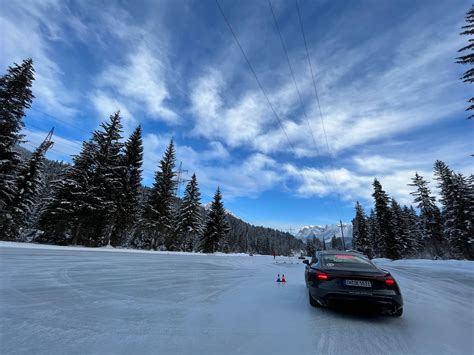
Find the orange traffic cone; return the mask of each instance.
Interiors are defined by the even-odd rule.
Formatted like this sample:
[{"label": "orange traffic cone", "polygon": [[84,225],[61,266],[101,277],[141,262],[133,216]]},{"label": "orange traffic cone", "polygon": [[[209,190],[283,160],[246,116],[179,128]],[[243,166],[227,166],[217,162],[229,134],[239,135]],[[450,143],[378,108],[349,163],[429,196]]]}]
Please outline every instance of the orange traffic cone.
[{"label": "orange traffic cone", "polygon": [[286,281],[285,275],[283,273],[282,277],[281,282],[285,283]]}]

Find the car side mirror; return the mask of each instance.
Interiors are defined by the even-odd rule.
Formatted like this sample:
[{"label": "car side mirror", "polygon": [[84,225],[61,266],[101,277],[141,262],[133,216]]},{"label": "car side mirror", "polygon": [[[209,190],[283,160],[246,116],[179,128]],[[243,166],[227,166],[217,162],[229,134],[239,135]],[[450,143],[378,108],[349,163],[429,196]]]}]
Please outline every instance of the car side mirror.
[{"label": "car side mirror", "polygon": [[305,260],[307,259],[303,260],[303,263],[307,265],[309,265],[309,260]]}]

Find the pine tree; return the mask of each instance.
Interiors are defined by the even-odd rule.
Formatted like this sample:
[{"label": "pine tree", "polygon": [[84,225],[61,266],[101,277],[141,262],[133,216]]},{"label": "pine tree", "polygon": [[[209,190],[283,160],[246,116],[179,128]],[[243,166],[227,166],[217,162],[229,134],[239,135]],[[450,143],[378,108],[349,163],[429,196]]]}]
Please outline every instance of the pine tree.
[{"label": "pine tree", "polygon": [[122,163],[121,150],[123,145],[120,141],[122,126],[119,112],[110,116],[109,122],[101,124],[102,129],[94,132],[91,139],[83,144],[80,154],[73,158],[73,164],[67,171],[62,180],[56,183],[57,189],[40,221],[40,225],[46,234],[38,240],[45,242],[55,240],[59,243],[81,244],[87,246],[101,246],[106,245],[113,230],[114,216],[117,212],[118,201],[121,194],[122,186],[120,176],[122,169]]},{"label": "pine tree", "polygon": [[391,224],[392,214],[390,207],[390,198],[382,188],[382,186],[376,178],[373,183],[374,189],[373,195],[375,202],[375,215],[381,238],[378,247],[381,252],[381,256],[393,259],[398,259],[399,257],[396,238]]},{"label": "pine tree", "polygon": [[409,193],[416,198],[414,198],[414,202],[420,211],[420,217],[421,229],[425,244],[431,250],[432,256],[441,256],[443,253],[443,248],[444,242],[442,232],[442,227],[441,214],[435,203],[435,197],[432,196],[427,182],[423,177],[416,173],[414,178],[412,178],[412,183],[408,185],[416,188],[416,191]]},{"label": "pine tree", "polygon": [[[69,164],[57,161],[52,161],[44,158],[44,165],[42,169],[42,174],[41,185],[34,200],[35,200],[25,224],[21,229],[17,241],[22,242],[37,242],[37,238],[41,236],[42,232],[39,226],[39,221],[45,210],[49,201],[54,193],[54,185],[59,176],[69,167]],[[25,162],[29,160],[32,154],[31,154],[23,159]]]},{"label": "pine tree", "polygon": [[41,237],[37,238],[37,242],[58,244],[63,245],[71,244],[75,245],[80,244],[88,245],[88,238],[83,231],[83,227],[91,227],[92,221],[87,222],[91,204],[95,202],[95,196],[88,194],[88,187],[91,183],[94,172],[94,166],[96,150],[96,145],[90,140],[83,143],[80,154],[73,157],[73,164],[67,168],[61,176],[57,180],[53,182],[55,192],[49,200],[45,209],[40,219],[39,224],[42,233]]},{"label": "pine tree", "polygon": [[194,173],[186,187],[183,199],[177,215],[176,233],[181,243],[181,249],[185,251],[192,251],[196,243],[201,236],[203,231],[203,219],[201,211],[202,208],[200,204],[200,194],[196,176]]},{"label": "pine tree", "polygon": [[121,199],[123,195],[123,172],[125,168],[123,164],[123,160],[122,149],[124,145],[121,141],[122,137],[122,127],[120,113],[118,110],[116,113],[110,116],[110,121],[101,125],[103,131],[96,131],[93,135],[93,139],[97,144],[98,149],[96,157],[97,169],[94,177],[95,189],[95,193],[99,200],[100,204],[96,207],[100,212],[102,224],[100,234],[96,236],[99,238],[97,245],[103,245],[110,243],[110,239],[114,229],[115,216],[119,215],[119,207]]},{"label": "pine tree", "polygon": [[7,240],[16,240],[21,230],[26,224],[27,220],[36,201],[35,200],[42,185],[42,173],[44,166],[44,161],[46,152],[53,144],[51,139],[53,131],[51,131],[37,149],[33,153],[30,159],[22,167],[17,175],[14,189],[15,193],[5,208],[5,218],[2,218],[2,236]]},{"label": "pine tree", "polygon": [[307,256],[312,256],[314,255],[316,250],[315,247],[314,236],[313,239],[307,238],[305,242],[305,251]]},{"label": "pine tree", "polygon": [[[465,35],[470,37],[468,40],[468,45],[458,50],[459,53],[468,53],[456,58],[457,63],[470,66],[472,67],[466,71],[460,79],[467,83],[474,83],[474,69],[472,66],[474,63],[474,5],[472,5],[470,10],[466,13],[466,25],[462,27],[464,29],[461,35]],[[471,97],[468,101],[469,105],[466,111],[474,110],[474,97]],[[474,115],[471,114],[467,119],[471,119]]]},{"label": "pine tree", "polygon": [[410,243],[409,231],[408,226],[406,223],[407,221],[401,207],[396,200],[392,198],[391,203],[392,218],[391,221],[392,229],[394,233],[396,242],[396,246],[397,254],[399,258],[403,258],[409,256],[414,252]]},{"label": "pine tree", "polygon": [[368,225],[368,231],[369,243],[372,245],[373,257],[380,257],[383,251],[381,247],[383,246],[383,242],[377,222],[374,210],[372,208],[369,215],[367,219]]},{"label": "pine tree", "polygon": [[8,72],[4,76],[0,77],[0,212],[4,209],[7,204],[11,202],[15,193],[15,177],[20,160],[18,154],[12,149],[22,141],[23,136],[20,132],[24,126],[23,119],[25,112],[30,107],[34,97],[31,88],[34,77],[33,59],[26,59],[19,65],[15,63],[13,67],[9,67]]},{"label": "pine tree", "polygon": [[[470,236],[474,236],[474,174],[472,174],[466,179],[467,189],[466,187],[467,193],[466,199],[467,201],[468,206],[469,204],[468,215],[469,215],[468,220],[470,232]],[[471,245],[474,249],[474,241],[471,241]]]},{"label": "pine tree", "polygon": [[160,163],[160,167],[155,174],[155,179],[144,213],[144,219],[147,226],[148,232],[151,238],[150,242],[150,246],[156,249],[159,243],[163,242],[167,250],[175,250],[177,242],[172,237],[174,236],[173,229],[174,203],[175,198],[174,196],[177,183],[175,179],[176,174],[175,169],[175,152],[173,140],[171,140]]},{"label": "pine tree", "polygon": [[473,237],[474,203],[472,183],[462,175],[454,173],[443,161],[435,161],[434,171],[435,177],[438,182],[438,188],[440,189],[441,201],[443,207],[441,213],[444,221],[443,228],[444,235],[448,240],[453,256],[464,257],[470,259],[474,258],[474,253],[473,249],[474,243]]},{"label": "pine tree", "polygon": [[87,194],[94,197],[88,207],[86,213],[89,223],[93,221],[92,227],[89,232],[91,246],[103,246],[110,242],[110,238],[114,229],[114,216],[117,214],[119,202],[122,190],[122,185],[121,174],[123,170],[121,153],[123,146],[121,139],[122,128],[120,112],[118,111],[110,116],[109,121],[101,124],[102,130],[96,130],[92,136],[92,143],[95,147],[95,154],[93,158],[93,173],[87,187]]},{"label": "pine tree", "polygon": [[420,251],[423,245],[423,240],[422,233],[420,229],[420,222],[415,210],[412,206],[409,207],[405,206],[403,208],[403,216],[405,227],[406,225],[408,240],[409,250],[405,257],[416,256]]},{"label": "pine tree", "polygon": [[450,199],[452,208],[451,210],[446,211],[446,231],[449,243],[456,256],[460,256],[470,260],[474,259],[474,237],[473,233],[474,209],[472,197],[472,186],[470,187],[466,178],[461,174],[452,174],[452,185],[449,190],[448,198]]},{"label": "pine tree", "polygon": [[373,249],[371,240],[369,234],[369,228],[367,218],[363,209],[357,200],[355,208],[356,212],[355,217],[352,222],[353,226],[353,237],[352,241],[353,245],[353,249],[358,250],[362,252],[371,258],[373,257]]},{"label": "pine tree", "polygon": [[201,247],[203,252],[208,253],[213,253],[219,249],[225,249],[221,246],[225,245],[230,228],[228,223],[227,214],[224,208],[222,200],[222,196],[219,188],[217,188],[207,219],[204,232],[201,241]]},{"label": "pine tree", "polygon": [[443,237],[449,241],[449,236],[450,222],[453,218],[454,204],[453,195],[451,191],[453,187],[453,172],[443,161],[437,160],[434,165],[434,171],[435,179],[438,182],[437,187],[440,193],[440,201],[442,205],[441,214],[443,226]]},{"label": "pine tree", "polygon": [[316,252],[317,251],[322,250],[324,249],[323,244],[321,240],[313,236],[313,243],[315,247]]},{"label": "pine tree", "polygon": [[452,185],[452,176],[453,172],[449,168],[444,162],[440,160],[436,160],[434,167],[434,171],[435,179],[438,183],[437,187],[440,189],[440,197],[441,195],[440,201],[443,206],[445,210],[449,208],[449,204],[450,202],[448,197],[449,193],[450,186]]},{"label": "pine tree", "polygon": [[331,244],[331,249],[336,250],[343,250],[342,238],[338,237],[335,236],[337,235],[333,235],[330,242]]},{"label": "pine tree", "polygon": [[138,126],[131,135],[125,144],[124,151],[121,164],[122,168],[120,172],[121,188],[121,192],[118,196],[117,207],[117,212],[114,219],[115,229],[111,237],[111,243],[113,246],[122,245],[128,246],[133,238],[133,227],[139,219],[140,213],[141,185],[141,178],[143,158],[143,146],[141,126]]}]

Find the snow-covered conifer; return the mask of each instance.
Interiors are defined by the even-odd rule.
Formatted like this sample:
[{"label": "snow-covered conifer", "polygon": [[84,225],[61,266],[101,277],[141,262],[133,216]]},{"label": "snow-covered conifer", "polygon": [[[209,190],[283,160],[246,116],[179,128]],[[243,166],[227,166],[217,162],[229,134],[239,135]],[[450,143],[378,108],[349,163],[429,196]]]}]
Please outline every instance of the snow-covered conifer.
[{"label": "snow-covered conifer", "polygon": [[331,249],[336,250],[343,250],[342,238],[340,237],[336,237],[336,235],[333,235],[330,242],[331,246]]},{"label": "snow-covered conifer", "polygon": [[314,241],[314,237],[312,238],[307,238],[305,242],[305,251],[307,256],[313,256],[316,250]]},{"label": "snow-covered conifer", "polygon": [[18,155],[13,148],[21,142],[23,136],[20,132],[24,126],[23,119],[25,112],[30,106],[34,97],[31,88],[34,77],[33,59],[26,59],[20,65],[16,64],[8,69],[7,73],[0,77],[0,213],[11,200],[12,200],[15,194],[15,177],[20,160]]},{"label": "snow-covered conifer", "polygon": [[88,212],[91,208],[91,203],[95,202],[95,196],[89,194],[88,187],[91,183],[94,172],[94,166],[96,146],[92,141],[84,141],[80,153],[73,157],[73,164],[66,169],[61,176],[53,182],[54,193],[49,200],[45,209],[39,221],[39,226],[42,234],[37,240],[37,242],[60,244],[82,244],[87,245],[87,237],[84,229],[92,226],[92,221],[87,222]]},{"label": "snow-covered conifer", "polygon": [[13,198],[9,201],[5,207],[5,213],[2,217],[2,234],[5,239],[10,240],[16,240],[21,229],[25,225],[33,207],[37,200],[35,200],[42,185],[42,171],[44,167],[44,160],[46,152],[53,144],[51,139],[52,135],[52,130],[37,149],[33,153],[31,157],[22,167],[17,175],[15,185]]},{"label": "snow-covered conifer", "polygon": [[[466,20],[466,25],[462,27],[463,30],[460,35],[465,35],[470,37],[468,40],[468,45],[458,50],[459,53],[465,54],[457,58],[457,63],[465,65],[471,66],[463,75],[460,79],[467,83],[474,83],[474,66],[473,68],[474,60],[474,5],[472,5],[470,10],[467,13],[465,18]],[[468,101],[469,105],[466,111],[474,110],[474,97],[471,97]],[[474,117],[472,113],[468,118],[470,119]]]},{"label": "snow-covered conifer", "polygon": [[387,257],[393,259],[399,258],[396,245],[396,241],[391,222],[392,218],[392,215],[390,207],[390,198],[382,188],[382,186],[376,178],[373,184],[374,189],[373,198],[374,196],[375,217],[379,233],[380,239],[375,241],[376,244],[381,257]]},{"label": "snow-covered conifer", "polygon": [[405,257],[416,256],[421,250],[424,245],[421,231],[420,226],[420,221],[413,207],[408,208],[407,206],[404,206],[402,211],[403,213],[404,224],[405,224],[407,231],[409,249]]},{"label": "snow-covered conifer", "polygon": [[452,173],[451,184],[448,189],[448,198],[450,208],[445,212],[445,232],[454,255],[465,258],[470,260],[474,259],[474,237],[473,233],[474,209],[474,205],[472,197],[472,186],[469,186],[468,180],[461,173]]},{"label": "snow-covered conifer", "polygon": [[433,256],[441,256],[443,253],[443,247],[444,243],[442,231],[441,213],[435,203],[435,197],[431,195],[428,183],[423,177],[416,173],[414,178],[412,178],[412,183],[408,185],[416,188],[416,190],[410,193],[414,198],[414,202],[420,211],[420,225],[425,245],[430,249]]},{"label": "snow-covered conifer", "polygon": [[114,216],[114,231],[111,237],[111,245],[128,245],[132,238],[133,233],[132,228],[137,222],[140,212],[141,186],[141,179],[143,156],[143,143],[142,139],[141,126],[138,126],[130,136],[124,146],[124,152],[122,156],[120,176],[121,183],[120,185],[121,191],[118,191],[117,200],[117,211]]},{"label": "snow-covered conifer", "polygon": [[160,243],[163,243],[167,250],[174,250],[177,244],[173,237],[173,223],[176,181],[175,179],[176,173],[174,169],[176,163],[174,143],[171,139],[162,159],[159,164],[159,168],[156,172],[153,186],[151,190],[149,198],[146,204],[143,216],[146,224],[148,233],[150,237],[150,247],[157,248]]},{"label": "snow-covered conifer", "polygon": [[391,208],[392,216],[391,223],[395,238],[396,242],[395,247],[398,258],[403,258],[413,254],[412,246],[411,246],[410,242],[408,225],[406,224],[407,220],[406,220],[401,207],[396,200],[392,198],[391,203]]},{"label": "snow-covered conifer", "polygon": [[57,188],[54,198],[52,198],[41,219],[40,224],[45,233],[43,240],[57,239],[61,243],[81,244],[88,246],[102,246],[106,244],[113,229],[113,216],[117,210],[118,201],[122,187],[120,176],[122,165],[121,149],[123,145],[120,141],[122,128],[119,112],[110,116],[109,122],[101,124],[102,130],[95,131],[89,141],[84,142],[80,154],[73,158],[73,164],[67,171],[62,180],[56,183]]},{"label": "snow-covered conifer", "polygon": [[202,208],[200,204],[200,194],[196,176],[194,173],[186,187],[183,199],[177,214],[176,233],[181,244],[181,249],[185,251],[192,251],[203,232],[203,223]]},{"label": "snow-covered conifer", "polygon": [[118,111],[111,115],[108,121],[101,124],[101,130],[94,130],[91,141],[95,148],[95,153],[93,157],[93,173],[87,187],[87,194],[93,198],[87,207],[86,213],[88,222],[93,222],[92,227],[89,232],[90,240],[90,244],[94,246],[103,246],[110,242],[110,238],[114,228],[114,224],[119,202],[122,192],[122,183],[121,176],[123,169],[122,163],[123,159],[121,154],[123,146],[122,140],[122,126],[120,112]]},{"label": "snow-covered conifer", "polygon": [[367,219],[368,225],[368,234],[370,242],[373,248],[373,257],[380,257],[382,254],[382,248],[383,244],[382,239],[376,218],[375,213],[373,209],[371,209],[370,213]]},{"label": "snow-covered conifer", "polygon": [[358,250],[362,252],[369,257],[373,257],[373,248],[371,239],[369,235],[369,228],[367,218],[363,209],[358,200],[355,207],[356,213],[355,217],[352,222],[353,226],[353,237],[352,241],[353,245],[353,249]]},{"label": "snow-covered conifer", "polygon": [[226,240],[229,232],[229,224],[227,218],[227,214],[224,208],[222,200],[222,196],[219,187],[216,192],[208,214],[204,232],[201,241],[201,248],[206,253],[213,253],[219,249],[224,249]]}]

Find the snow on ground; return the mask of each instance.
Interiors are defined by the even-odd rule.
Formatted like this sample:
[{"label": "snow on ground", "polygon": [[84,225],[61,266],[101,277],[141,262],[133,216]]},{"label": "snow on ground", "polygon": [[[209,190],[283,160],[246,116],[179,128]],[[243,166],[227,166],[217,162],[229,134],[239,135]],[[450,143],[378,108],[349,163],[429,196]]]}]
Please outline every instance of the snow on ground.
[{"label": "snow on ground", "polygon": [[[142,353],[165,354],[418,354],[470,354],[474,352],[473,335],[474,263],[458,261],[376,261],[394,274],[401,286],[405,301],[405,313],[401,319],[357,312],[313,308],[309,306],[303,278],[303,266],[297,259],[279,258],[276,263],[272,257],[190,255],[149,252],[145,253],[77,248],[41,247],[0,243],[0,354],[120,354]],[[288,282],[282,285],[275,282],[277,273],[284,273]]]},{"label": "snow on ground", "polygon": [[[11,248],[43,249],[64,250],[84,251],[93,252],[95,251],[102,252],[138,253],[166,254],[169,255],[196,255],[207,256],[207,254],[198,252],[165,251],[145,250],[135,249],[115,248],[111,246],[100,247],[96,248],[92,248],[80,246],[63,246],[40,244],[23,243],[11,242],[0,241],[0,247]],[[249,254],[243,253],[225,253],[217,252],[212,255],[219,256],[243,256]]]},{"label": "snow on ground", "polygon": [[469,273],[474,272],[474,261],[460,260],[435,260],[419,259],[397,260],[393,261],[389,259],[373,259],[374,262],[380,265],[397,268],[397,266],[415,268],[423,268],[441,270],[463,271]]}]

